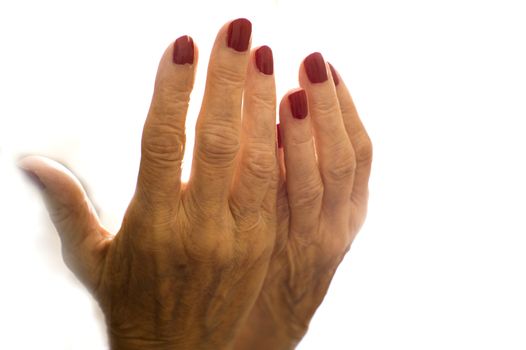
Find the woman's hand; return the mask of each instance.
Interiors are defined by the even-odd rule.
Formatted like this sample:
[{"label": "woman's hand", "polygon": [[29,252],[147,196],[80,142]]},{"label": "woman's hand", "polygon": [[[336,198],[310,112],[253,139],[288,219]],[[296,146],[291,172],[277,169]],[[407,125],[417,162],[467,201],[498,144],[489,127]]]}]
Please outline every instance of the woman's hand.
[{"label": "woman's hand", "polygon": [[280,190],[278,196],[278,228],[276,245],[263,288],[247,322],[237,340],[236,349],[293,349],[306,332],[311,318],[324,297],[334,274],[365,219],[368,199],[368,183],[372,158],[372,148],[370,140],[360,120],[350,95],[342,80],[332,66],[328,66],[320,54],[316,52],[305,59],[300,69],[299,78],[301,89],[289,92],[280,103],[280,132],[284,152],[280,153],[281,173]]},{"label": "woman's hand", "polygon": [[40,183],[53,221],[61,237],[65,262],[94,295],[105,313],[112,349],[219,349],[230,346],[236,332],[247,316],[261,288],[275,242],[277,189],[279,173],[276,151],[275,128],[275,93],[272,53],[266,46],[250,52],[251,23],[239,18],[220,30],[211,55],[205,93],[196,128],[196,137],[191,176],[188,183],[180,183],[181,167],[185,143],[185,120],[197,62],[197,51],[191,38],[183,36],[167,49],[160,63],[151,106],[143,132],[141,161],[136,191],[118,233],[114,237],[103,228],[78,181],[60,165],[40,157],[26,157],[19,166]]}]

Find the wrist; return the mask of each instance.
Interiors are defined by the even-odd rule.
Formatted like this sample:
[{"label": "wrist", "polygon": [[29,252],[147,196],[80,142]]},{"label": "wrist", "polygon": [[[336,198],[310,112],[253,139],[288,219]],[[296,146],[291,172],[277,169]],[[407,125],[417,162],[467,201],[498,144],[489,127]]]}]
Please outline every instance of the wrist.
[{"label": "wrist", "polygon": [[154,335],[153,332],[146,333],[115,331],[109,328],[108,329],[108,340],[111,350],[170,350],[191,349],[192,347],[187,344],[187,339],[179,339],[158,335]]},{"label": "wrist", "polygon": [[185,350],[208,349],[231,349],[233,341],[233,336],[229,337],[226,332],[218,332],[219,336],[215,336],[205,335],[201,332],[197,333],[195,329],[179,334],[174,334],[174,337],[168,338],[160,336],[156,336],[151,333],[146,337],[136,336],[131,336],[127,334],[117,334],[109,331],[108,337],[111,350]]}]

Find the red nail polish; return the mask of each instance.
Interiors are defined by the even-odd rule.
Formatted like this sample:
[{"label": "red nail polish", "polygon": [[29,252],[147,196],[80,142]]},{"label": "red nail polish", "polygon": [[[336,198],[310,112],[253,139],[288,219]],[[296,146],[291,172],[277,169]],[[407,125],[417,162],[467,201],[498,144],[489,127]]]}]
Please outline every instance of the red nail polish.
[{"label": "red nail polish", "polygon": [[43,190],[46,188],[44,184],[37,175],[33,172],[25,169],[21,169],[22,172],[26,175],[27,179],[41,190]]},{"label": "red nail polish", "polygon": [[255,55],[255,59],[257,68],[263,73],[267,75],[273,75],[273,57],[272,50],[267,46],[263,46],[256,50]]},{"label": "red nail polish", "polygon": [[277,138],[278,148],[282,148],[282,143],[280,131],[280,124],[278,124],[280,123],[276,124],[276,128]]},{"label": "red nail polish", "polygon": [[252,25],[250,21],[244,18],[240,18],[231,22],[228,29],[228,39],[227,43],[228,47],[232,48],[237,51],[242,52],[247,51],[249,44],[251,35]]},{"label": "red nail polish", "polygon": [[174,42],[173,55],[173,62],[177,64],[193,64],[194,60],[194,45],[193,41],[191,37],[185,35],[180,37]]},{"label": "red nail polish", "polygon": [[315,52],[306,57],[304,61],[304,65],[308,78],[311,83],[321,83],[327,81],[328,78],[327,73],[325,62],[321,53]]},{"label": "red nail polish", "polygon": [[340,81],[337,73],[334,67],[329,62],[329,68],[330,66],[331,73],[335,86],[337,86],[338,85]]},{"label": "red nail polish", "polygon": [[293,117],[299,119],[303,119],[307,116],[308,112],[307,97],[305,92],[303,89],[297,91],[293,93],[288,96],[290,106]]}]

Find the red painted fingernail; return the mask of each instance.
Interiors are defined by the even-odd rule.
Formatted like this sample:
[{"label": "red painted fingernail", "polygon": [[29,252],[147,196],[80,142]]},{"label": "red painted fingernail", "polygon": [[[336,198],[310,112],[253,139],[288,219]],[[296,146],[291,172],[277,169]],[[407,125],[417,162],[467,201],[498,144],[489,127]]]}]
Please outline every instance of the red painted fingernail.
[{"label": "red painted fingernail", "polygon": [[304,61],[304,65],[308,78],[311,83],[321,83],[327,81],[328,78],[327,73],[325,62],[321,53],[315,52],[306,57]]},{"label": "red painted fingernail", "polygon": [[228,29],[228,39],[227,43],[228,47],[232,48],[237,51],[242,52],[248,50],[252,29],[252,25],[250,21],[244,18],[240,18],[231,22]]},{"label": "red painted fingernail", "polygon": [[299,119],[303,119],[307,116],[308,112],[307,97],[305,92],[303,89],[297,91],[293,93],[288,96],[290,106],[293,117]]},{"label": "red painted fingernail", "polygon": [[180,37],[174,42],[173,57],[173,62],[177,64],[193,64],[194,60],[194,43],[191,37],[186,35]]},{"label": "red painted fingernail", "polygon": [[278,148],[282,148],[282,143],[280,131],[280,124],[278,124],[280,123],[276,124],[276,128],[277,138]]},{"label": "red painted fingernail", "polygon": [[256,65],[261,72],[267,75],[272,75],[273,73],[273,57],[272,50],[267,46],[263,46],[256,50],[255,55]]},{"label": "red painted fingernail", "polygon": [[37,175],[33,172],[26,169],[22,169],[21,167],[21,171],[26,175],[27,179],[41,190],[43,190],[46,188],[44,184]]},{"label": "red painted fingernail", "polygon": [[331,73],[335,86],[337,86],[338,85],[340,81],[338,75],[338,74],[333,66],[329,62],[329,68],[330,66]]}]

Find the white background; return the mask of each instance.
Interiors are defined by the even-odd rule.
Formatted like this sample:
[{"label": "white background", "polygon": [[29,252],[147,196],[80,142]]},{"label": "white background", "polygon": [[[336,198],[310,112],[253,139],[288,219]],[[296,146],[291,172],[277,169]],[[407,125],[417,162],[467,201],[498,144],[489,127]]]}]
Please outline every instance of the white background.
[{"label": "white background", "polygon": [[134,188],[139,158],[140,133],[149,104],[158,61],[167,44],[182,34],[191,34],[200,48],[201,61],[187,127],[190,143],[199,106],[208,54],[217,30],[225,21],[244,15],[254,23],[253,45],[268,44],[274,48],[279,95],[295,85],[299,62],[312,51],[321,51],[345,78],[372,139],[375,149],[368,220],[336,276],[299,349],[526,349],[526,137],[526,48],[526,12],[523,1],[407,1],[368,0],[356,1],[152,1],[70,1],[4,0],[0,1],[0,343],[1,349],[104,349],[104,328],[97,308],[61,262],[58,241],[36,192],[18,175],[12,163],[20,154],[35,153],[50,156],[67,164],[86,184],[107,228],[116,231]]}]

